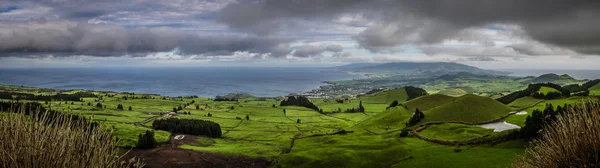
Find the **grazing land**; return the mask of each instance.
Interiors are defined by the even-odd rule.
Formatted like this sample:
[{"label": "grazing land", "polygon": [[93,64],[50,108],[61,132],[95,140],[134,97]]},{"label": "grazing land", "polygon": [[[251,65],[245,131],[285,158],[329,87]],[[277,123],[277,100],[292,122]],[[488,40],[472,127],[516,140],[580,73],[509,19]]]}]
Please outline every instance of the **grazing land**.
[{"label": "grazing land", "polygon": [[[524,127],[527,119],[535,110],[544,110],[549,103],[554,106],[573,105],[592,100],[598,100],[595,96],[600,90],[600,83],[589,88],[590,96],[561,96],[551,99],[540,99],[525,95],[505,104],[494,99],[510,94],[509,90],[491,93],[473,93],[476,82],[467,87],[447,88],[437,86],[440,82],[436,80],[426,87],[435,90],[428,94],[422,94],[421,89],[409,87],[376,90],[356,97],[313,97],[306,99],[312,106],[281,104],[285,97],[257,97],[246,94],[232,94],[211,98],[193,96],[173,97],[142,93],[122,93],[106,91],[68,90],[47,89],[18,86],[0,85],[0,102],[36,102],[48,109],[84,117],[99,124],[101,128],[111,131],[117,141],[116,145],[126,150],[133,149],[129,156],[138,156],[152,159],[148,163],[154,167],[210,165],[214,166],[255,167],[275,166],[280,167],[507,167],[518,156],[524,153],[526,141],[518,138],[507,138],[514,130],[498,132],[474,124],[496,121],[503,121]],[[210,121],[219,125],[220,134],[212,136],[180,133],[167,129],[158,130],[153,123],[172,118]],[[140,145],[141,139],[149,130],[158,145],[147,150]],[[497,84],[500,89],[516,80],[522,82],[535,78],[507,79]],[[546,94],[559,91],[555,88],[541,87],[536,93]],[[444,76],[441,80],[462,80],[463,76]],[[422,112],[424,117],[414,119],[418,111]],[[471,145],[455,143],[469,141]],[[563,76],[559,80],[571,80]],[[165,160],[157,160],[157,158],[170,158]]]},{"label": "grazing land", "polygon": [[483,97],[474,95],[465,95],[454,100],[448,103],[438,106],[429,110],[424,112],[427,117],[425,117],[424,121],[459,121],[475,123],[488,121],[496,119],[508,114],[511,110],[509,107],[497,101],[487,97]]}]

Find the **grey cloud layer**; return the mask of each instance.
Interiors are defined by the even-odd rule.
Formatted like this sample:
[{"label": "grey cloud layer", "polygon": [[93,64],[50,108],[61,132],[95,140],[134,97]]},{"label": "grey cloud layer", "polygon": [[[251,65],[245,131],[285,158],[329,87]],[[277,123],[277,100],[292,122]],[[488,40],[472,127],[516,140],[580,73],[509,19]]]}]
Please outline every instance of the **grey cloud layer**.
[{"label": "grey cloud layer", "polygon": [[333,44],[329,45],[303,45],[296,47],[293,56],[297,57],[308,58],[306,57],[321,56],[324,52],[328,51],[331,52],[338,53],[343,51],[343,47],[340,45],[336,44]]},{"label": "grey cloud layer", "polygon": [[52,22],[25,22],[3,23],[0,27],[0,51],[2,56],[9,56],[25,52],[44,52],[71,53],[97,56],[168,51],[179,49],[181,54],[216,55],[230,55],[235,52],[245,52],[263,54],[281,54],[281,45],[289,43],[290,39],[256,36],[224,35],[198,35],[167,28],[146,28],[126,29],[120,26],[111,24],[93,24],[63,21],[54,21]]},{"label": "grey cloud layer", "polygon": [[535,40],[545,43],[567,48],[585,54],[600,54],[600,18],[600,1],[580,0],[505,0],[493,1],[471,0],[399,0],[395,1],[381,0],[362,1],[356,0],[265,0],[261,1],[240,1],[241,3],[231,4],[221,10],[218,19],[233,28],[260,34],[266,34],[275,32],[286,25],[305,20],[331,20],[338,16],[349,13],[365,15],[373,24],[354,38],[362,47],[373,51],[377,51],[403,44],[430,44],[439,42],[446,39],[452,38],[463,29],[497,23],[517,24],[524,30],[526,35]]}]

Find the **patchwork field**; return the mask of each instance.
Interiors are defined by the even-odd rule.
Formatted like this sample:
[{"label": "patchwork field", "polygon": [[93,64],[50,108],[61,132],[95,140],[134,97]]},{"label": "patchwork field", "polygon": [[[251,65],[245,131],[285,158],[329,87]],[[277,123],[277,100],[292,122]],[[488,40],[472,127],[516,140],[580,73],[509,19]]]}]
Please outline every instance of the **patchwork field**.
[{"label": "patchwork field", "polygon": [[[532,106],[524,110],[528,112],[545,107],[545,102],[557,105],[578,103],[587,98],[581,97],[543,101],[527,97],[516,100],[507,106],[487,97],[472,95],[454,97],[438,94],[423,96],[409,101],[404,89],[394,89],[352,99],[311,99],[310,101],[323,110],[323,114],[305,107],[289,106],[280,106],[280,100],[273,98],[250,98],[233,101],[215,101],[209,98],[185,97],[165,97],[157,95],[105,92],[93,92],[97,97],[84,98],[83,101],[64,101],[38,102],[49,108],[56,110],[87,117],[101,124],[106,129],[112,130],[114,135],[119,138],[119,147],[135,147],[139,134],[152,129],[153,119],[163,119],[162,114],[181,108],[174,117],[179,118],[209,120],[219,124],[223,133],[223,138],[199,137],[192,141],[177,145],[178,148],[237,156],[245,156],[268,159],[281,167],[503,167],[508,166],[515,157],[523,153],[526,144],[519,140],[508,141],[493,145],[468,145],[462,146],[444,145],[422,140],[412,136],[400,137],[401,133],[417,108],[425,112],[425,117],[422,122],[433,121],[450,121],[481,122],[499,118],[518,108]],[[419,133],[426,137],[433,137],[446,140],[464,140],[497,134],[492,130],[470,125],[445,123],[447,124],[432,125]],[[8,91],[43,95],[56,94],[62,91],[32,88],[12,87]],[[156,140],[160,143],[167,143],[174,135],[166,131],[154,130]],[[522,126],[528,115],[513,115],[505,119],[507,122]],[[335,111],[358,107],[362,102],[366,112],[346,113],[333,113]],[[402,103],[398,106],[386,109],[395,99]],[[70,91],[65,93],[85,92],[83,91]],[[116,108],[120,105],[124,106],[122,110]],[[14,101],[8,99],[2,101]]]}]

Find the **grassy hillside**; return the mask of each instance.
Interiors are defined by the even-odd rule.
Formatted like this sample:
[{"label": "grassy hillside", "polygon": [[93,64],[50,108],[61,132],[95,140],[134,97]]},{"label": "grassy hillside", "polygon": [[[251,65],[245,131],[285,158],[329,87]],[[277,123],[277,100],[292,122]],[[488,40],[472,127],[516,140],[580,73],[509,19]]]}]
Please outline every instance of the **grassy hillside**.
[{"label": "grassy hillside", "polygon": [[326,168],[331,167],[358,168],[369,167],[389,167],[390,164],[397,163],[410,156],[410,150],[405,146],[403,141],[394,136],[372,135],[355,133],[351,134],[314,137],[301,139],[297,139],[291,153],[281,155],[278,161],[280,167],[313,168],[322,167]]},{"label": "grassy hillside", "polygon": [[[156,113],[171,111],[176,107],[182,107],[182,111],[191,114],[179,113],[175,118],[209,120],[220,124],[223,134],[223,138],[215,138],[188,136],[182,141],[176,141],[177,147],[191,151],[198,151],[216,153],[228,156],[246,156],[260,158],[280,158],[274,165],[284,167],[504,167],[509,165],[512,158],[523,153],[523,144],[516,141],[505,142],[496,145],[458,146],[441,145],[411,137],[399,137],[399,130],[403,129],[414,111],[410,111],[401,106],[385,110],[391,101],[398,99],[402,104],[427,109],[425,119],[434,118],[435,109],[443,107],[448,114],[439,114],[440,118],[451,118],[442,115],[458,116],[470,119],[469,110],[480,112],[460,105],[469,103],[486,106],[478,109],[499,109],[489,103],[490,98],[468,95],[457,98],[441,95],[433,95],[425,96],[406,102],[407,96],[405,89],[396,89],[378,93],[357,99],[352,99],[339,103],[333,100],[310,99],[320,107],[330,109],[356,107],[362,98],[366,113],[349,113],[321,114],[311,109],[293,106],[279,107],[280,102],[274,98],[254,99],[239,101],[213,101],[208,98],[183,97],[179,98],[154,95],[132,94],[108,92],[93,92],[97,96],[83,98],[84,102],[74,101],[53,101],[46,105],[60,111],[81,115],[87,118],[92,116],[105,128],[111,131],[120,140],[118,147],[134,146],[138,134],[146,130],[151,130],[152,121],[142,124],[135,124],[154,117],[163,118]],[[446,139],[476,137],[487,133],[484,129],[472,128],[462,128],[450,125],[440,125],[438,132],[435,126],[424,130],[424,134]],[[167,142],[172,134],[168,132],[155,130],[155,138],[162,143]],[[40,94],[56,94],[56,91],[41,91],[23,89],[23,92],[30,92]],[[186,162],[168,152],[161,156],[169,157],[175,162]],[[126,107],[132,106],[132,110],[116,110],[118,103]],[[345,134],[331,134],[342,129],[349,132]],[[96,107],[95,103],[100,103],[107,107]],[[456,152],[455,148],[461,148],[462,152]],[[376,104],[364,102],[368,99]]]},{"label": "grassy hillside", "polygon": [[507,104],[511,107],[516,108],[521,108],[528,107],[538,102],[543,101],[543,100],[532,98],[534,97],[528,96],[526,97],[524,97],[517,99],[509,104]]},{"label": "grassy hillside", "polygon": [[429,95],[420,97],[409,101],[405,103],[405,105],[409,111],[413,112],[418,108],[422,111],[426,111],[449,102],[455,99],[455,98],[450,96],[439,94],[432,94],[434,95]]},{"label": "grassy hillside", "polygon": [[462,89],[456,88],[448,88],[450,89],[441,90],[441,91],[437,93],[440,94],[451,96],[455,96],[456,97],[464,95],[469,93],[468,92]]},{"label": "grassy hillside", "polygon": [[408,98],[408,96],[405,89],[403,88],[396,88],[398,89],[387,90],[376,93],[369,95],[362,96],[358,99],[362,100],[364,103],[381,104],[389,104],[396,100],[399,102],[405,102]]},{"label": "grassy hillside", "polygon": [[538,91],[538,93],[544,94],[545,95],[552,92],[555,92],[562,93],[558,90],[553,88],[547,87],[542,86]]},{"label": "grassy hillside", "polygon": [[511,108],[497,101],[487,97],[483,97],[474,95],[465,95],[451,102],[437,107],[425,112],[425,117],[422,122],[433,121],[454,121],[477,122],[482,122],[487,121],[498,118],[506,114],[511,111]]},{"label": "grassy hillside", "polygon": [[[527,115],[512,115],[506,118],[505,121],[515,125],[524,126],[525,121],[527,116],[531,115],[532,112],[537,109],[539,110],[543,110],[546,106],[546,104],[552,104],[555,108],[558,106],[563,106],[566,104],[574,105],[583,103],[589,101],[598,101],[598,99],[591,97],[589,97],[573,96],[573,97],[551,100],[544,100],[543,102],[539,103],[532,107],[522,110],[528,113]],[[525,98],[518,99],[516,100],[520,100],[528,97],[523,97]],[[534,101],[529,101],[530,103]],[[524,102],[526,101],[521,101]]]},{"label": "grassy hillside", "polygon": [[591,95],[593,95],[600,96],[600,83],[593,86],[594,87],[589,88],[590,94]]},{"label": "grassy hillside", "polygon": [[360,130],[361,129],[366,129],[370,131],[377,132],[384,132],[390,130],[395,130],[400,129],[405,127],[405,123],[411,118],[413,114],[404,108],[399,106],[397,107],[391,108],[372,117],[368,118],[354,126],[353,128]]},{"label": "grassy hillside", "polygon": [[420,132],[420,134],[426,137],[441,139],[446,140],[469,140],[474,138],[481,137],[492,134],[494,129],[488,129],[476,126],[470,125],[450,123],[444,123],[446,124],[432,125],[426,129]]}]

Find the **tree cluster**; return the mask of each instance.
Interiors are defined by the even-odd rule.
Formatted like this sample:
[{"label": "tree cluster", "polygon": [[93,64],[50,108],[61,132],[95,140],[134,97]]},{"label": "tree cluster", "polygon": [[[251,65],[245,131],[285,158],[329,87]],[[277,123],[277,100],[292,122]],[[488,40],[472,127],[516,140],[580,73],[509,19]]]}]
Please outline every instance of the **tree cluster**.
[{"label": "tree cluster", "polygon": [[40,117],[44,116],[48,118],[48,120],[46,120],[47,124],[54,124],[54,122],[58,120],[55,119],[64,115],[68,115],[72,123],[77,124],[91,124],[93,129],[98,125],[96,122],[90,123],[84,118],[86,117],[81,117],[77,115],[64,114],[57,111],[44,108],[41,103],[33,102],[24,102],[26,103],[18,102],[0,102],[0,111],[18,113],[22,112],[26,115],[36,115]]},{"label": "tree cluster", "polygon": [[96,106],[96,108],[103,108],[103,105],[101,103],[97,103]]},{"label": "tree cluster", "polygon": [[[535,98],[545,99],[550,98],[558,98],[555,96],[562,97],[569,97],[571,93],[569,90],[564,88],[559,85],[551,83],[538,83],[536,84],[531,84],[524,90],[518,91],[502,97],[497,99],[496,100],[504,104],[508,104],[512,102],[517,99],[528,96],[536,96]],[[541,87],[548,87],[553,88],[559,91],[560,91],[560,96],[554,93],[552,95],[548,96],[541,94],[537,93]]]},{"label": "tree cluster", "polygon": [[168,131],[172,133],[176,133],[187,134],[198,136],[202,135],[217,138],[222,136],[221,128],[219,124],[211,121],[188,119],[169,118],[167,119],[155,120],[152,126],[155,129]]},{"label": "tree cluster", "polygon": [[564,88],[568,90],[572,93],[576,94],[578,94],[573,96],[585,96],[589,95],[589,88],[590,88],[600,83],[600,79],[595,79],[597,80],[592,80],[585,83],[581,85],[575,84],[564,86]]},{"label": "tree cluster", "polygon": [[557,115],[565,113],[568,110],[574,108],[572,105],[564,104],[564,106],[558,106],[555,110],[553,104],[546,104],[546,108],[542,111],[537,109],[533,111],[531,115],[527,117],[525,122],[525,126],[520,129],[521,136],[527,140],[532,140],[538,137],[540,131],[544,125],[548,125],[552,124],[556,119]]},{"label": "tree cluster", "polygon": [[600,79],[596,79],[596,80],[589,81],[581,85],[581,87],[586,88],[584,89],[588,89],[600,83]]},{"label": "tree cluster", "polygon": [[90,92],[79,92],[71,94],[64,94],[60,93],[53,95],[37,95],[26,93],[4,92],[0,92],[0,99],[7,99],[24,100],[28,100],[49,101],[82,101],[82,98],[89,97],[95,97],[97,96]]},{"label": "tree cluster", "polygon": [[408,99],[406,100],[411,100],[418,97],[428,95],[428,94],[424,89],[411,86],[406,86],[405,88],[404,86]]},{"label": "tree cluster", "polygon": [[153,148],[156,146],[157,142],[154,137],[154,132],[149,130],[145,130],[147,131],[143,134],[139,134],[138,137],[138,141],[136,147],[137,148],[146,149]]},{"label": "tree cluster", "polygon": [[531,96],[534,98],[538,99],[542,99],[549,100],[556,99],[562,97],[562,94],[557,92],[550,92],[545,94],[537,92],[534,92]]},{"label": "tree cluster", "polygon": [[417,108],[415,112],[407,124],[407,126],[411,126],[415,125],[419,122],[425,117],[423,112],[422,112]]},{"label": "tree cluster", "polygon": [[572,93],[572,96],[589,96],[590,92],[589,90],[584,90],[586,91],[583,91]]},{"label": "tree cluster", "polygon": [[320,109],[309,100],[305,97],[301,96],[288,96],[285,100],[281,101],[280,106],[299,106],[308,108],[322,113],[322,110]]},{"label": "tree cluster", "polygon": [[392,108],[397,106],[400,105],[398,101],[396,100],[394,100],[386,109]]}]

